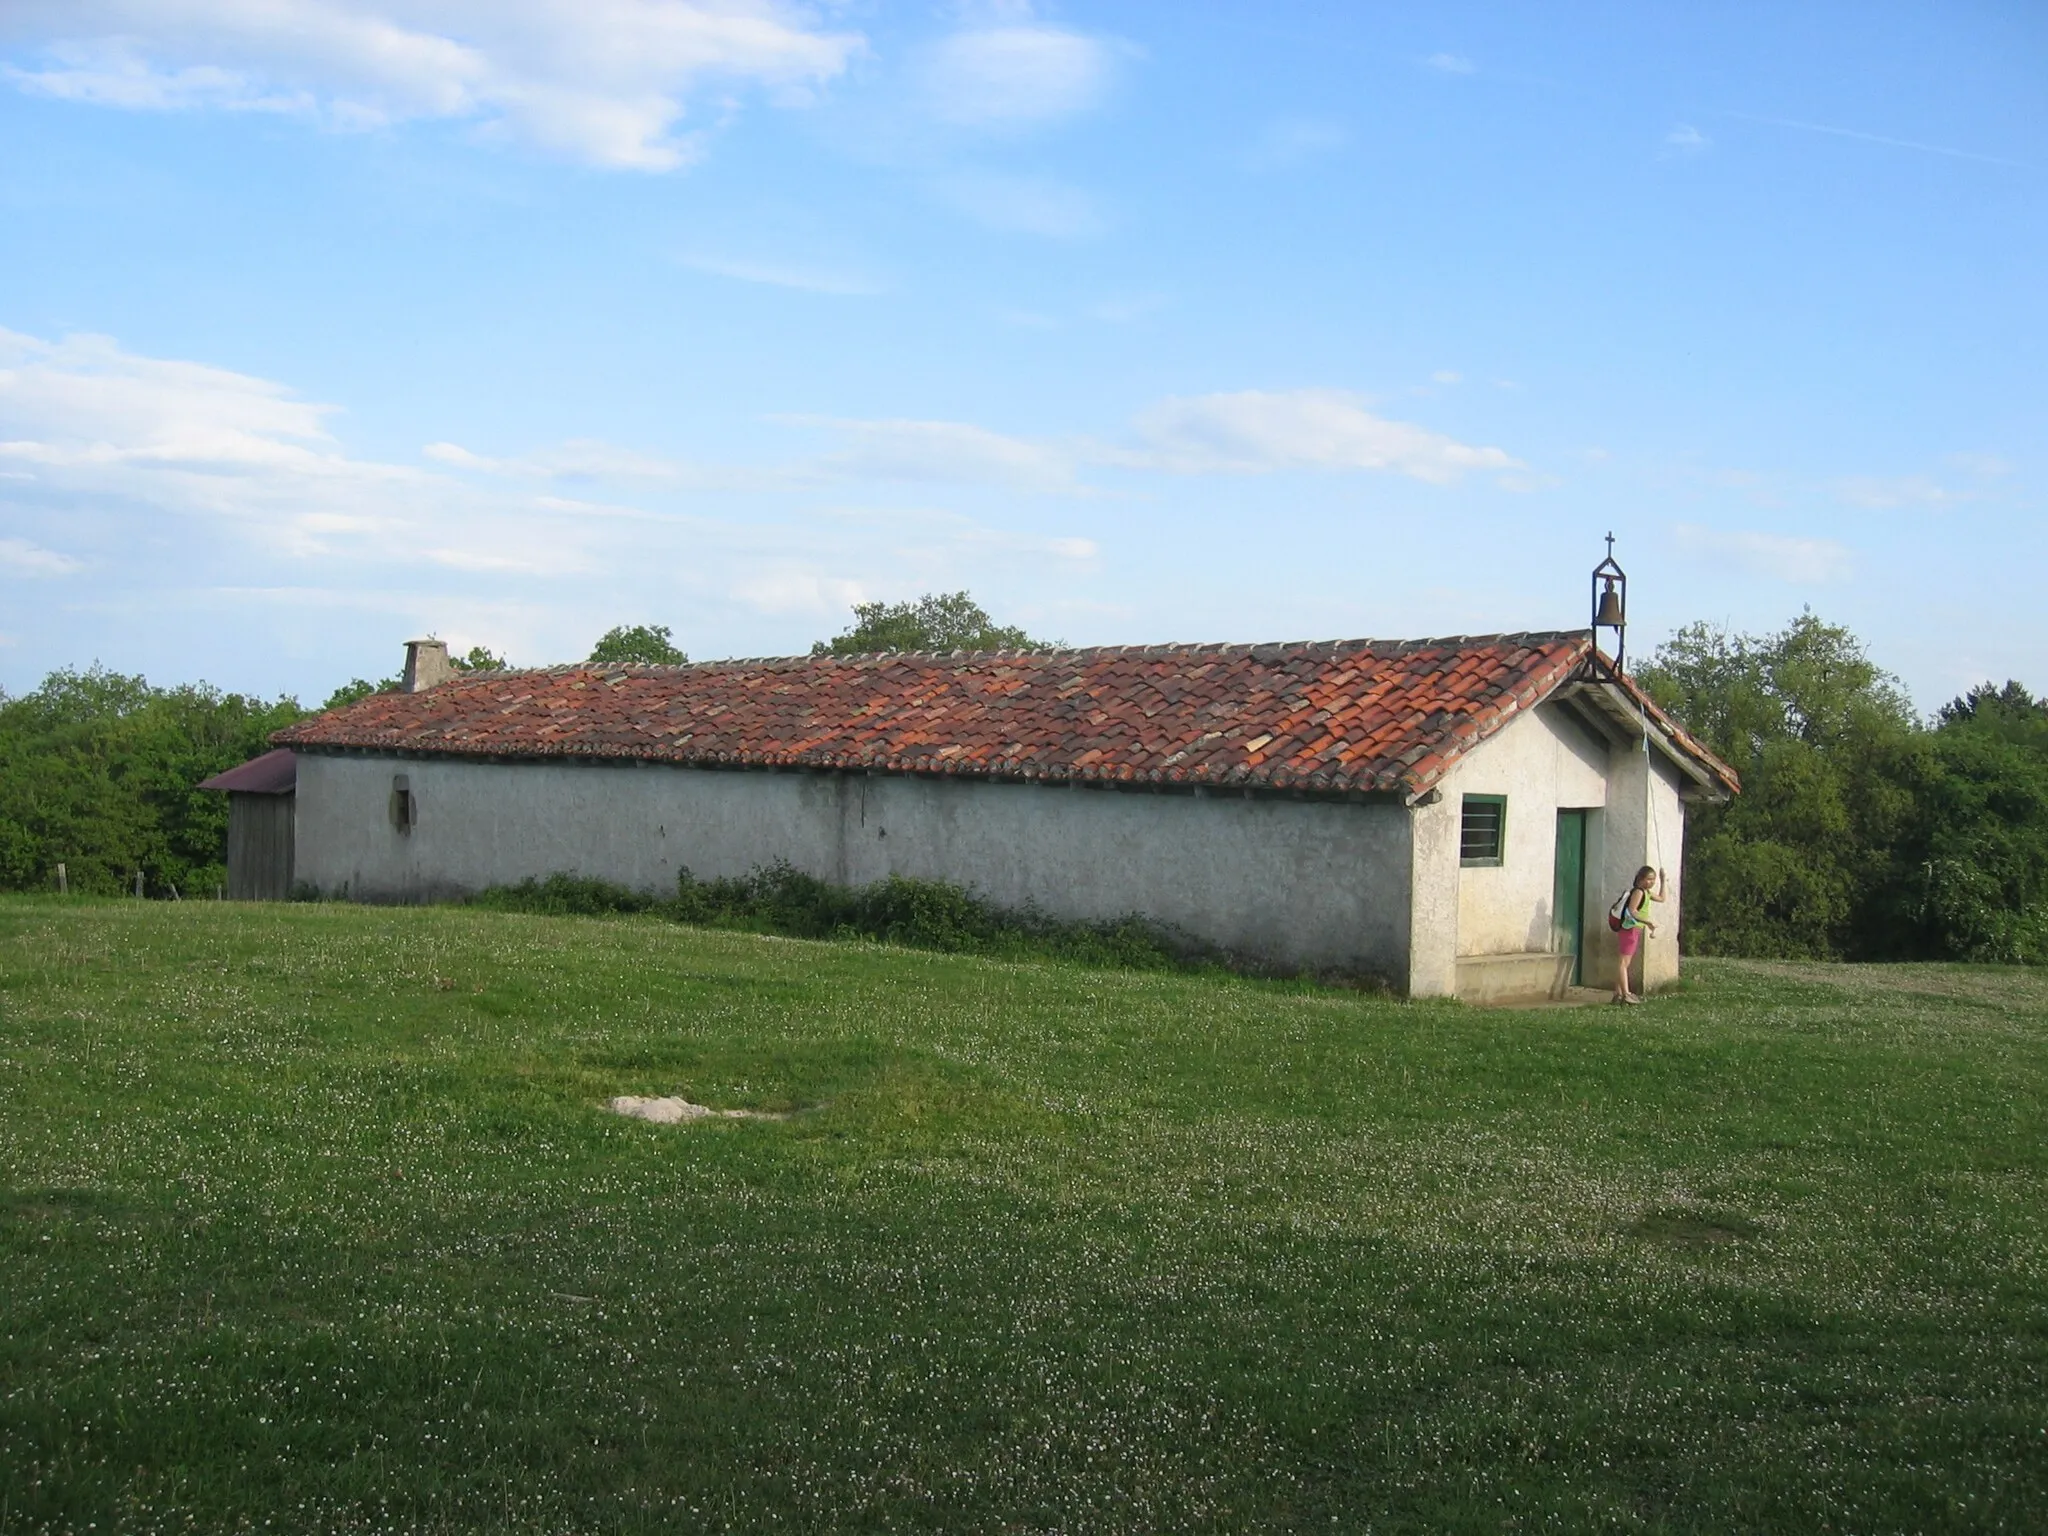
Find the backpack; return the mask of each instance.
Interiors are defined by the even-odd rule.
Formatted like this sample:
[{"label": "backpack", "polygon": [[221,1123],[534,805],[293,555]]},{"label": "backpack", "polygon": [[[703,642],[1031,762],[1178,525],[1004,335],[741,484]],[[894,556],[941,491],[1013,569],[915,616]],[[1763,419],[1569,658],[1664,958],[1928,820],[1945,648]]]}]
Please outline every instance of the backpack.
[{"label": "backpack", "polygon": [[1624,918],[1631,891],[1616,899],[1609,909],[1607,916],[1608,925],[1611,931],[1620,932],[1624,927]]}]

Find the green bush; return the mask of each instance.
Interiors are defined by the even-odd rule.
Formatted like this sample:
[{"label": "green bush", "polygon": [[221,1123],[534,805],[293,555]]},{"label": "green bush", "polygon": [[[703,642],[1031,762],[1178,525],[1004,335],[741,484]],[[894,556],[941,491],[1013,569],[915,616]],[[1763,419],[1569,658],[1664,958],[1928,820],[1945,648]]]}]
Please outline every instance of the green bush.
[{"label": "green bush", "polygon": [[1933,734],[1926,748],[1913,756],[1907,781],[1917,810],[1893,849],[1885,899],[1869,926],[1888,933],[1890,951],[1932,958],[2011,963],[2048,963],[2048,752],[2007,739],[1973,722],[1950,718]]},{"label": "green bush", "polygon": [[1134,916],[1102,923],[1065,922],[1032,909],[1017,911],[1000,908],[956,885],[892,875],[861,889],[836,886],[779,861],[742,877],[700,881],[684,870],[672,912],[682,921],[815,938],[859,937],[944,952],[1012,956],[1049,956],[1091,963],[1154,969],[1190,964],[1215,965],[1219,957]]},{"label": "green bush", "polygon": [[629,888],[598,879],[557,873],[538,881],[530,878],[512,886],[494,887],[475,896],[471,904],[491,909],[555,916],[596,916],[645,912],[657,905],[655,899]]},{"label": "green bush", "polygon": [[1060,643],[1033,639],[1019,627],[999,625],[964,591],[948,594],[927,594],[917,600],[890,604],[879,601],[854,605],[855,624],[836,638],[813,644],[811,654],[846,656],[891,652],[945,652],[955,650],[1058,650]]},{"label": "green bush", "polygon": [[683,870],[675,897],[666,901],[605,881],[563,874],[490,889],[473,898],[470,904],[498,911],[595,916],[646,913],[689,924],[814,939],[861,938],[936,951],[1022,958],[1059,958],[1087,964],[1143,969],[1221,968],[1222,955],[1134,916],[1095,924],[1060,920],[1033,909],[1014,911],[1001,908],[956,885],[893,875],[860,889],[837,886],[779,861],[741,876],[702,880]]}]

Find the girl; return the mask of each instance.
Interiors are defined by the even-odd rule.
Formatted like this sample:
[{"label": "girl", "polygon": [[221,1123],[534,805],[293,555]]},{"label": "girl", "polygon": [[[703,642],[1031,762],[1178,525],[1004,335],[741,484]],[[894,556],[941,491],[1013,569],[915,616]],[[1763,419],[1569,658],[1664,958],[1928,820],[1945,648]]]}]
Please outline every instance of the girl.
[{"label": "girl", "polygon": [[1645,865],[1638,872],[1630,889],[1621,900],[1621,927],[1617,935],[1618,955],[1614,1004],[1637,1004],[1642,1000],[1630,990],[1630,971],[1644,932],[1655,934],[1657,924],[1648,916],[1651,902],[1661,903],[1667,899],[1663,871]]}]

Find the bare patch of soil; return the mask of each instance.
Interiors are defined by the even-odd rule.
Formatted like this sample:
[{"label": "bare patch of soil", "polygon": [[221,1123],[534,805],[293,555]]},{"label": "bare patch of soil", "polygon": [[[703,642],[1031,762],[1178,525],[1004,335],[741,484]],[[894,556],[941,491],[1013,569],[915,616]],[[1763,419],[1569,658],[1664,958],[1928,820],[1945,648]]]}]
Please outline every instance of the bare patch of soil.
[{"label": "bare patch of soil", "polygon": [[611,1098],[607,1107],[614,1113],[659,1124],[675,1124],[698,1120],[719,1118],[730,1119],[783,1120],[790,1117],[785,1113],[739,1109],[715,1109],[678,1097],[648,1097],[624,1095]]}]

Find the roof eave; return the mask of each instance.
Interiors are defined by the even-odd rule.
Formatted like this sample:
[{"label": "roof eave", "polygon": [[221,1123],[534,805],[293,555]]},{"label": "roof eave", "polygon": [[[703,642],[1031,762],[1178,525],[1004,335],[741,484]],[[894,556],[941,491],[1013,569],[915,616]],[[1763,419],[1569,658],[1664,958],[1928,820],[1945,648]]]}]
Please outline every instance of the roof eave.
[{"label": "roof eave", "polygon": [[771,758],[723,754],[688,757],[650,755],[645,752],[576,750],[518,751],[499,747],[467,748],[428,743],[322,741],[296,743],[294,750],[304,755],[482,763],[631,766],[725,772],[844,774],[1147,792],[1353,803],[1410,802],[1405,784],[1282,782],[1250,777],[1177,777],[1149,772],[1093,772],[1055,765],[984,768],[973,765],[930,767],[887,761],[844,761],[809,759],[798,756]]},{"label": "roof eave", "polygon": [[1596,650],[1590,650],[1583,665],[1559,694],[1561,701],[1575,701],[1591,707],[1604,725],[1629,743],[1648,741],[1690,781],[1691,798],[1723,804],[1740,791],[1740,780],[1734,769],[1688,737],[1640,687]]}]

